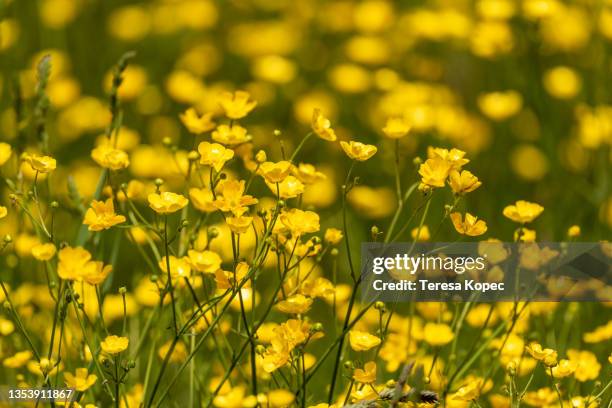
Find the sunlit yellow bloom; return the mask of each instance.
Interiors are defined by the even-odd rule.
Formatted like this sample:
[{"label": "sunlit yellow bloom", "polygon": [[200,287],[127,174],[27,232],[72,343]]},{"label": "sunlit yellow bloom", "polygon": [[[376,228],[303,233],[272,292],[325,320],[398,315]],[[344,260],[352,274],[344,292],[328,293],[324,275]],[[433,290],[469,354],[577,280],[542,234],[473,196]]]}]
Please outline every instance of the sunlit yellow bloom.
[{"label": "sunlit yellow bloom", "polygon": [[149,205],[155,212],[162,214],[170,214],[182,209],[188,204],[188,200],[182,195],[170,192],[163,192],[159,194],[153,193],[148,195],[148,199]]},{"label": "sunlit yellow bloom", "polygon": [[478,236],[484,234],[487,230],[487,226],[485,221],[481,220],[469,213],[465,213],[464,219],[459,212],[453,212],[450,216],[452,222],[457,232],[464,235],[473,236]]},{"label": "sunlit yellow bloom", "polygon": [[448,325],[441,323],[440,324],[434,323],[427,323],[423,329],[423,337],[424,341],[433,346],[442,346],[447,344],[454,339],[454,333]]},{"label": "sunlit yellow bloom", "polygon": [[102,262],[91,261],[91,255],[88,251],[81,247],[71,247],[67,246],[60,250],[58,256],[59,261],[58,266],[58,274],[61,279],[80,281],[84,280],[91,284],[95,284],[100,282],[113,270],[111,265],[104,266]]},{"label": "sunlit yellow bloom", "polygon": [[213,203],[216,208],[224,212],[232,212],[238,216],[242,215],[247,209],[248,206],[256,204],[259,201],[250,195],[244,195],[245,187],[245,180],[238,180],[228,179],[230,180],[225,180],[219,183],[217,198]]},{"label": "sunlit yellow bloom", "polygon": [[580,226],[576,225],[571,225],[573,226],[569,227],[567,233],[568,237],[573,238],[579,237],[581,233],[581,229]]},{"label": "sunlit yellow bloom", "polygon": [[10,145],[6,143],[2,142],[0,142],[0,166],[4,165],[10,158],[12,153],[12,149]]},{"label": "sunlit yellow bloom", "polygon": [[113,269],[112,265],[103,265],[103,262],[97,262],[93,261],[89,263],[88,262],[87,267],[84,271],[82,279],[91,285],[97,285],[103,282]]},{"label": "sunlit yellow bloom", "polygon": [[128,348],[129,343],[129,339],[126,337],[121,337],[114,335],[110,335],[105,338],[100,344],[102,351],[109,354],[116,354],[120,353]]},{"label": "sunlit yellow bloom", "polygon": [[302,182],[305,184],[312,184],[320,180],[326,180],[326,175],[318,171],[313,165],[304,163],[300,163],[297,167],[293,166],[292,169],[293,174]]},{"label": "sunlit yellow bloom", "polygon": [[349,342],[352,349],[356,351],[366,351],[372,348],[377,346],[381,343],[381,339],[378,337],[370,334],[366,332],[355,330],[349,330]]},{"label": "sunlit yellow bloom", "polygon": [[428,159],[434,159],[438,158],[448,162],[451,164],[451,170],[459,170],[466,164],[470,162],[470,160],[465,158],[466,152],[456,148],[449,149],[439,148],[429,146],[427,150],[427,155]]},{"label": "sunlit yellow bloom", "polygon": [[[176,343],[171,355],[168,357],[168,361],[172,363],[177,363],[182,362],[187,358],[188,352],[184,343],[180,341]],[[158,350],[158,355],[161,360],[165,359],[170,350],[171,345],[172,341],[170,340],[162,345]]]},{"label": "sunlit yellow bloom", "polygon": [[313,302],[312,298],[299,294],[290,297],[277,303],[276,308],[280,311],[284,313],[293,314],[302,314],[307,312],[310,308]]},{"label": "sunlit yellow bloom", "polygon": [[201,252],[193,250],[189,250],[188,253],[189,262],[196,271],[207,273],[214,273],[220,269],[222,260],[220,256],[215,252],[207,250]]},{"label": "sunlit yellow bloom", "polygon": [[568,349],[567,353],[569,360],[575,364],[575,370],[574,375],[577,380],[583,382],[597,379],[601,369],[601,364],[599,363],[595,354],[590,351],[584,350]]},{"label": "sunlit yellow bloom", "polygon": [[471,173],[471,172],[467,170],[463,170],[460,172],[456,170],[452,170],[449,174],[449,183],[452,189],[455,194],[464,194],[473,191],[482,185],[478,178]]},{"label": "sunlit yellow bloom", "polygon": [[283,212],[280,216],[280,220],[284,226],[288,228],[294,236],[299,236],[305,233],[311,233],[319,231],[320,227],[319,220],[319,216],[317,213],[310,211],[305,211],[296,208]]},{"label": "sunlit yellow bloom", "polygon": [[39,244],[33,247],[31,251],[34,258],[40,261],[47,261],[51,259],[56,253],[56,246],[52,243],[46,243],[44,244]]},{"label": "sunlit yellow bloom", "polygon": [[530,391],[524,394],[523,402],[531,406],[538,407],[544,407],[549,406],[558,399],[556,392],[550,388],[546,387],[547,388],[541,388],[535,391]]},{"label": "sunlit yellow bloom", "polygon": [[108,229],[115,225],[125,222],[126,220],[125,216],[115,214],[113,201],[110,197],[106,202],[98,201],[93,201],[90,208],[86,211],[83,224],[89,226],[88,231],[100,231]]},{"label": "sunlit yellow bloom", "polygon": [[544,348],[538,343],[533,342],[526,346],[526,351],[534,358],[539,361],[541,361],[546,365],[550,367],[557,365],[557,353],[555,350],[548,348]]},{"label": "sunlit yellow bloom", "polygon": [[283,199],[294,198],[304,193],[305,187],[303,183],[297,178],[289,174],[282,182],[278,183],[272,183],[265,181],[268,187],[276,196],[277,192],[282,200]]},{"label": "sunlit yellow bloom", "polygon": [[531,242],[535,242],[537,234],[535,230],[533,230],[526,228],[522,227],[515,231],[514,236],[514,240],[517,241],[530,243]]},{"label": "sunlit yellow bloom", "polygon": [[538,204],[522,200],[519,200],[513,205],[506,206],[503,211],[503,215],[511,220],[522,224],[532,222],[536,218],[543,212],[544,208]]},{"label": "sunlit yellow bloom", "polygon": [[198,150],[200,154],[200,164],[211,166],[218,172],[222,169],[226,162],[234,157],[234,151],[226,148],[220,144],[216,143],[203,142],[198,145]]},{"label": "sunlit yellow bloom", "polygon": [[250,100],[250,93],[243,91],[237,91],[233,93],[229,92],[224,92],[219,99],[219,103],[224,110],[227,117],[231,119],[239,119],[245,117],[250,111],[254,109],[258,102]]},{"label": "sunlit yellow bloom", "polygon": [[[214,396],[213,402],[214,406],[220,408],[246,408],[243,404],[247,398],[245,386],[239,385],[233,387],[229,390],[221,395]],[[254,404],[257,405],[257,402]]]},{"label": "sunlit yellow bloom", "polygon": [[267,403],[270,408],[284,408],[292,406],[295,399],[295,395],[294,393],[284,389],[277,389],[268,392],[267,397]]},{"label": "sunlit yellow bloom", "polygon": [[110,145],[107,144],[101,145],[95,148],[91,152],[91,157],[101,167],[113,170],[119,170],[127,168],[130,163],[128,154],[122,150],[114,148]]},{"label": "sunlit yellow bloom", "polygon": [[349,142],[341,141],[340,144],[342,148],[348,157],[353,160],[361,161],[365,161],[371,158],[377,151],[377,147],[373,145],[365,144],[360,142],[350,141]]},{"label": "sunlit yellow bloom", "polygon": [[410,235],[412,239],[420,242],[429,240],[431,236],[430,231],[427,225],[423,225],[421,228],[417,227],[416,227],[411,230]]},{"label": "sunlit yellow bloom", "polygon": [[384,128],[383,127],[383,132],[385,136],[391,139],[398,139],[403,137],[407,135],[410,130],[411,126],[404,118],[400,117],[393,117],[388,119]]},{"label": "sunlit yellow bloom", "polygon": [[226,217],[226,222],[231,231],[237,234],[242,234],[247,232],[253,221],[253,217],[241,215],[242,216],[230,217]]},{"label": "sunlit yellow bloom", "polygon": [[43,357],[38,361],[32,360],[27,363],[27,367],[30,372],[36,375],[43,377],[47,375],[56,375],[63,365],[60,363],[59,365],[52,357],[51,359]]},{"label": "sunlit yellow bloom", "polygon": [[582,84],[580,76],[571,68],[564,66],[559,66],[546,71],[543,78],[544,87],[549,94],[556,98],[565,100],[573,98],[580,91]]},{"label": "sunlit yellow bloom", "polygon": [[480,95],[477,100],[480,110],[491,119],[498,121],[502,121],[518,113],[522,107],[523,102],[521,94],[515,91],[510,90],[505,92],[494,92]]},{"label": "sunlit yellow bloom", "polygon": [[3,366],[9,368],[18,368],[23,366],[31,359],[33,355],[31,351],[20,351],[9,357],[5,358],[3,362]]},{"label": "sunlit yellow bloom", "polygon": [[40,156],[35,154],[31,154],[25,153],[23,156],[24,161],[26,161],[30,165],[32,169],[40,173],[49,173],[56,169],[56,160],[49,156]]},{"label": "sunlit yellow bloom", "polygon": [[86,368],[77,368],[75,374],[68,372],[64,372],[64,376],[66,385],[70,388],[72,388],[79,392],[83,392],[93,386],[97,380],[97,376],[94,374],[89,374],[88,369]]},{"label": "sunlit yellow bloom", "polygon": [[209,190],[205,188],[191,188],[189,191],[189,197],[194,208],[200,211],[205,212],[213,212],[217,210],[213,203],[214,199],[213,193]]},{"label": "sunlit yellow bloom", "polygon": [[473,401],[478,399],[481,394],[487,392],[492,386],[492,380],[485,381],[484,379],[470,376],[466,380],[462,386],[452,395],[451,399],[455,400],[464,401]]},{"label": "sunlit yellow bloom", "polygon": [[322,115],[320,109],[315,109],[313,112],[311,126],[314,132],[321,138],[328,141],[336,141],[337,137],[334,130],[331,126],[331,121]]},{"label": "sunlit yellow bloom", "polygon": [[212,139],[217,142],[222,144],[229,145],[235,145],[247,142],[251,140],[251,136],[247,134],[247,130],[244,128],[236,124],[232,124],[231,126],[225,125],[219,125],[216,130],[212,132]]},{"label": "sunlit yellow bloom", "polygon": [[551,370],[547,370],[547,373],[550,374],[552,370],[552,376],[555,378],[563,378],[573,374],[576,369],[576,362],[565,359],[561,359]]},{"label": "sunlit yellow bloom", "polygon": [[215,128],[216,125],[212,119],[213,115],[212,113],[206,113],[199,115],[197,111],[193,108],[188,108],[185,112],[179,115],[181,121],[190,132],[197,135],[207,132]]},{"label": "sunlit yellow bloom", "polygon": [[292,166],[291,162],[287,161],[280,161],[275,163],[273,162],[265,162],[260,165],[259,171],[261,175],[265,178],[268,183],[279,183],[283,181],[289,174],[291,170]]},{"label": "sunlit yellow bloom", "polygon": [[422,178],[421,182],[426,185],[433,187],[444,187],[447,178],[452,167],[451,162],[440,158],[430,158],[420,165],[419,172]]},{"label": "sunlit yellow bloom", "polygon": [[165,256],[158,262],[158,265],[163,272],[167,274],[167,265],[169,262],[170,268],[170,275],[175,278],[189,277],[191,272],[191,264],[188,257],[184,257],[178,258],[172,255],[170,255],[167,260]]},{"label": "sunlit yellow bloom", "polygon": [[356,382],[364,384],[370,384],[376,381],[376,377],[377,367],[376,362],[372,361],[368,361],[370,362],[365,363],[363,368],[356,368],[353,373],[353,378]]},{"label": "sunlit yellow bloom", "polygon": [[337,244],[342,240],[343,236],[343,234],[341,230],[334,228],[327,228],[324,235],[324,240],[332,245],[336,245]]},{"label": "sunlit yellow bloom", "polygon": [[0,206],[0,219],[1,219],[6,217],[8,213],[8,209],[4,206]]}]

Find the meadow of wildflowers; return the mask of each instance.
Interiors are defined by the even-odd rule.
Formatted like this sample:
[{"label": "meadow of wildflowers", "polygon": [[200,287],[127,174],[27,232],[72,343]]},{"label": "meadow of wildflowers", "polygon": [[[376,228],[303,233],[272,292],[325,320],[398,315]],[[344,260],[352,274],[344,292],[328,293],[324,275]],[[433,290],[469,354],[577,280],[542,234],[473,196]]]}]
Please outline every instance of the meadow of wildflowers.
[{"label": "meadow of wildflowers", "polygon": [[361,242],[565,242],[604,242],[612,237],[612,0],[148,0],[0,0],[0,388],[73,388],[74,402],[2,402],[0,406],[281,408],[286,407],[546,407],[591,408],[612,406],[612,295],[603,292],[600,302],[362,302]]}]

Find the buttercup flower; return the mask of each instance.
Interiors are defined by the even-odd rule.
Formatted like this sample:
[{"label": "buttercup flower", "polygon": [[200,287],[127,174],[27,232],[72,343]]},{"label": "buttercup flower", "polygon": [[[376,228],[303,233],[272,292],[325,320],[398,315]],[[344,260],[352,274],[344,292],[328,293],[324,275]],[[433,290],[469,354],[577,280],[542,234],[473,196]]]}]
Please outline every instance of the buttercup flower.
[{"label": "buttercup flower", "polygon": [[250,99],[250,93],[243,91],[237,91],[233,93],[229,92],[224,92],[220,97],[220,104],[224,110],[227,117],[231,119],[239,119],[245,117],[250,111],[254,109],[257,104],[257,102]]},{"label": "buttercup flower", "polygon": [[531,222],[536,218],[543,212],[544,208],[538,204],[522,200],[518,200],[514,205],[510,205],[504,208],[503,215],[508,218],[515,222],[523,224]]},{"label": "buttercup flower", "polygon": [[481,220],[469,213],[465,213],[465,218],[463,218],[461,214],[457,212],[453,212],[450,216],[452,222],[457,232],[464,235],[473,236],[478,236],[484,234],[487,230],[487,226],[485,221]]},{"label": "buttercup flower", "polygon": [[98,201],[93,201],[90,208],[86,211],[83,223],[88,226],[89,231],[100,231],[108,229],[115,225],[125,222],[126,220],[125,216],[115,214],[113,200],[109,198],[106,202]]},{"label": "buttercup flower", "polygon": [[452,189],[455,194],[464,194],[473,191],[482,185],[478,178],[471,173],[471,172],[467,170],[463,170],[460,172],[456,170],[452,170],[449,174],[449,183]]},{"label": "buttercup flower", "polygon": [[124,351],[128,348],[129,343],[129,339],[126,337],[121,337],[114,335],[110,335],[105,338],[100,344],[102,351],[109,354],[118,354]]},{"label": "buttercup flower", "polygon": [[343,234],[341,230],[334,228],[329,228],[325,230],[324,240],[332,245],[336,245],[337,244],[342,240],[343,236]]},{"label": "buttercup flower", "polygon": [[502,121],[516,114],[522,107],[523,102],[522,97],[518,92],[510,90],[512,91],[500,92],[494,92],[480,95],[477,102],[480,109],[486,116],[496,121]]},{"label": "buttercup flower", "polygon": [[253,218],[248,216],[242,216],[230,217],[226,217],[226,222],[231,231],[237,234],[242,234],[246,232],[252,224]]},{"label": "buttercup flower", "polygon": [[550,375],[551,371],[554,378],[563,378],[573,374],[576,369],[576,362],[565,359],[559,360],[557,365],[555,365],[550,371],[546,370]]},{"label": "buttercup flower", "polygon": [[220,269],[222,260],[220,256],[215,252],[206,250],[206,251],[199,252],[194,250],[189,250],[188,253],[189,262],[196,271],[207,273],[214,273]]},{"label": "buttercup flower", "polygon": [[221,170],[227,161],[234,157],[234,151],[226,148],[220,144],[216,143],[203,142],[198,145],[198,150],[200,154],[200,164],[211,166],[218,172]]},{"label": "buttercup flower", "polygon": [[267,182],[272,183],[279,183],[283,181],[289,174],[292,166],[291,162],[287,161],[280,161],[275,163],[273,162],[266,162],[261,164],[259,170],[260,174],[265,178]]},{"label": "buttercup flower", "polygon": [[278,310],[284,313],[293,314],[302,314],[307,312],[310,308],[312,304],[313,300],[309,297],[299,294],[297,294],[279,302],[278,302],[276,306]]},{"label": "buttercup flower", "polygon": [[385,136],[391,139],[398,139],[403,137],[407,135],[410,130],[410,125],[404,118],[400,117],[392,117],[387,120],[386,125],[383,129],[383,132]]},{"label": "buttercup flower", "polygon": [[241,215],[246,211],[248,206],[256,204],[258,200],[249,195],[244,195],[245,187],[245,180],[233,180],[225,180],[219,183],[217,199],[212,204],[218,209],[224,212],[232,212],[236,215]]},{"label": "buttercup flower", "polygon": [[87,390],[94,385],[97,380],[97,376],[89,373],[87,368],[77,368],[75,374],[69,372],[65,372],[64,375],[66,385],[70,388],[72,388],[79,392],[83,392]]},{"label": "buttercup flower", "polygon": [[197,135],[207,132],[215,128],[215,124],[212,119],[213,115],[212,113],[206,113],[199,115],[197,111],[193,108],[188,108],[185,112],[179,115],[181,121],[190,132]]},{"label": "buttercup flower", "polygon": [[441,346],[445,345],[449,343],[453,340],[454,336],[453,332],[449,326],[445,324],[427,323],[423,329],[424,341],[433,346]]},{"label": "buttercup flower", "polygon": [[40,156],[35,154],[31,154],[25,153],[23,159],[30,165],[32,169],[40,173],[49,173],[56,169],[56,160],[49,156]]},{"label": "buttercup flower", "polygon": [[314,109],[313,114],[311,125],[313,131],[322,139],[329,141],[336,141],[337,137],[334,130],[331,127],[331,121],[322,115],[320,109]]},{"label": "buttercup flower", "polygon": [[584,382],[594,380],[598,377],[601,369],[601,365],[598,361],[596,355],[590,351],[584,350],[568,349],[567,351],[568,359],[575,364],[575,370],[574,375],[577,381]]},{"label": "buttercup flower", "polygon": [[466,152],[455,148],[450,149],[450,150],[442,148],[436,148],[430,146],[427,150],[427,157],[430,159],[441,159],[451,164],[451,170],[460,170],[465,164],[469,163],[469,159],[465,159]]},{"label": "buttercup flower", "polygon": [[193,206],[198,210],[204,212],[213,212],[217,210],[213,203],[214,199],[213,193],[209,190],[205,188],[191,188],[189,191],[189,197]]},{"label": "buttercup flower", "polygon": [[555,350],[548,348],[543,349],[541,345],[535,342],[530,344],[526,347],[526,351],[535,359],[543,362],[546,366],[550,367],[554,367],[557,363],[557,353]]},{"label": "buttercup flower", "polygon": [[377,151],[377,147],[372,145],[362,143],[353,141],[348,142],[341,141],[340,144],[342,148],[349,158],[353,160],[361,161],[365,161],[371,158]]},{"label": "buttercup flower", "polygon": [[366,332],[355,330],[350,330],[349,333],[349,342],[352,349],[356,351],[366,351],[372,348],[377,346],[381,343],[381,339],[378,337],[370,334]]},{"label": "buttercup flower", "polygon": [[452,167],[452,163],[440,158],[430,158],[420,165],[419,172],[422,178],[421,180],[423,184],[433,187],[444,187],[447,178]]},{"label": "buttercup flower", "polygon": [[278,193],[281,199],[294,198],[304,193],[305,187],[303,183],[297,178],[289,174],[282,182],[278,183],[271,183],[266,180],[266,183],[271,192],[276,195]]},{"label": "buttercup flower", "polygon": [[247,142],[251,140],[251,136],[247,134],[247,130],[244,128],[236,124],[232,124],[231,126],[225,125],[219,125],[216,130],[212,132],[212,139],[217,142],[222,144],[229,145],[235,145]]},{"label": "buttercup flower", "polygon": [[159,194],[153,193],[148,195],[148,199],[149,205],[154,211],[160,214],[170,214],[182,209],[188,204],[188,200],[182,195],[170,192],[163,192]]},{"label": "buttercup flower", "polygon": [[353,374],[353,378],[356,382],[364,384],[370,384],[376,382],[376,376],[377,366],[374,361],[370,361],[365,363],[363,368],[358,368],[354,370]]},{"label": "buttercup flower", "polygon": [[51,259],[56,253],[56,246],[52,243],[46,243],[44,244],[39,244],[33,247],[31,251],[34,258],[40,261],[47,261]]},{"label": "buttercup flower", "polygon": [[0,219],[1,219],[6,217],[8,213],[8,209],[4,206],[0,206]]},{"label": "buttercup flower", "polygon": [[119,170],[127,168],[130,164],[129,158],[126,152],[122,150],[114,148],[110,145],[104,144],[94,148],[91,152],[91,157],[99,166],[112,170]]},{"label": "buttercup flower", "polygon": [[4,165],[10,158],[12,153],[12,149],[10,145],[6,143],[2,142],[0,142],[0,166]]},{"label": "buttercup flower", "polygon": [[284,212],[280,215],[280,220],[284,226],[288,228],[294,236],[299,236],[305,233],[311,233],[319,231],[320,227],[319,222],[319,216],[317,213],[310,211],[304,211],[295,208]]},{"label": "buttercup flower", "polygon": [[23,366],[31,359],[33,355],[31,351],[28,350],[24,351],[20,351],[9,357],[5,358],[3,362],[3,366],[9,368],[18,368]]}]

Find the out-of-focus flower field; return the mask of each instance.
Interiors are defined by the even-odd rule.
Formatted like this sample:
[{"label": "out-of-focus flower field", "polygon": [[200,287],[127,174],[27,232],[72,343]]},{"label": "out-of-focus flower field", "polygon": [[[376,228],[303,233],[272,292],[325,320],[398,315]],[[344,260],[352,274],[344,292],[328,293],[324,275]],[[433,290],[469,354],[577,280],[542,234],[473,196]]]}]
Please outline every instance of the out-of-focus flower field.
[{"label": "out-of-focus flower field", "polygon": [[372,407],[376,406],[515,407],[609,407],[612,394],[612,315],[609,303],[389,303],[361,301],[360,246],[361,242],[472,241],[604,241],[612,236],[612,0],[430,0],[426,1],[268,0],[0,0],[0,385],[75,389],[76,402],[52,406],[114,407]]}]

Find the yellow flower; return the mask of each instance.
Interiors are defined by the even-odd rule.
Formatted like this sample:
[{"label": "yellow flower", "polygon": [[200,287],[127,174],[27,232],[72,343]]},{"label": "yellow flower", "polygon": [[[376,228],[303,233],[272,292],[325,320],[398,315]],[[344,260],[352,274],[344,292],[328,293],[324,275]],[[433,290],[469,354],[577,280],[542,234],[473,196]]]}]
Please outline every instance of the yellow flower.
[{"label": "yellow flower", "polygon": [[31,359],[33,355],[31,351],[21,351],[16,353],[12,357],[7,357],[3,362],[3,366],[9,368],[18,368],[23,366]]},{"label": "yellow flower", "polygon": [[342,240],[343,236],[343,234],[341,230],[334,228],[327,228],[324,235],[324,240],[332,245],[336,245],[337,244]]},{"label": "yellow flower", "polygon": [[241,215],[236,217],[227,217],[226,222],[231,231],[237,234],[242,234],[246,232],[252,224],[253,218],[248,216]]},{"label": "yellow flower", "polygon": [[129,343],[129,339],[126,337],[121,337],[114,335],[110,335],[105,338],[100,344],[102,351],[109,354],[116,354],[120,353],[124,351],[128,348]]},{"label": "yellow flower", "polygon": [[505,92],[495,92],[479,95],[477,102],[479,107],[482,112],[491,119],[497,121],[502,121],[518,113],[522,107],[523,100],[521,94],[515,91],[510,90]]},{"label": "yellow flower", "polygon": [[102,262],[98,262],[92,261],[87,264],[85,270],[84,268],[82,279],[91,285],[97,285],[103,282],[113,269],[112,265],[108,265],[104,266]]},{"label": "yellow flower", "polygon": [[320,227],[319,220],[319,215],[311,211],[304,211],[296,208],[283,212],[280,216],[280,220],[284,226],[290,230],[293,236],[299,236],[305,233],[313,233],[319,231]]},{"label": "yellow flower", "polygon": [[305,186],[299,179],[291,175],[289,175],[281,182],[277,184],[275,183],[271,183],[266,181],[266,184],[270,190],[276,195],[278,193],[281,199],[295,198],[299,195],[304,193]]},{"label": "yellow flower", "polygon": [[377,147],[373,145],[365,144],[358,142],[352,141],[346,142],[341,140],[340,144],[342,148],[348,157],[353,160],[361,161],[365,161],[371,158],[377,151]]},{"label": "yellow flower", "polygon": [[4,206],[0,206],[0,219],[1,219],[6,217],[8,213],[8,209]]},{"label": "yellow flower", "polygon": [[304,163],[299,163],[298,167],[292,166],[292,172],[299,180],[305,184],[312,184],[318,181],[326,179],[326,175],[316,170],[315,166],[308,164]]},{"label": "yellow flower", "polygon": [[126,218],[122,215],[115,214],[114,210],[114,206],[112,198],[108,198],[106,202],[98,201],[93,201],[90,208],[86,211],[83,224],[89,226],[88,231],[100,231],[108,229],[115,225],[125,222]]},{"label": "yellow flower", "polygon": [[307,312],[310,308],[313,302],[312,298],[305,296],[301,294],[297,294],[288,298],[277,303],[276,307],[280,311],[284,313],[293,314],[302,314]]},{"label": "yellow flower", "polygon": [[56,169],[56,160],[49,156],[41,156],[34,154],[30,154],[24,153],[23,159],[30,165],[32,169],[40,173],[49,173]]},{"label": "yellow flower", "polygon": [[216,200],[212,203],[216,208],[224,212],[232,211],[235,215],[239,216],[246,212],[248,206],[256,204],[258,200],[249,195],[244,195],[245,187],[245,180],[223,180],[218,187],[219,192]]},{"label": "yellow flower", "polygon": [[251,140],[251,136],[247,134],[247,130],[244,128],[236,124],[232,124],[231,126],[225,125],[219,125],[216,130],[212,132],[212,139],[217,142],[222,144],[229,145],[234,145],[243,143],[247,142]]},{"label": "yellow flower", "polygon": [[514,236],[514,240],[517,241],[530,243],[531,242],[535,242],[536,238],[536,232],[537,231],[522,227],[515,231]]},{"label": "yellow flower", "polygon": [[404,118],[400,117],[396,117],[387,119],[386,126],[382,129],[385,136],[391,139],[397,139],[402,138],[407,135],[410,130],[411,126]]},{"label": "yellow flower", "polygon": [[54,244],[50,243],[46,243],[44,244],[39,244],[34,246],[31,250],[32,256],[36,259],[40,261],[47,261],[51,259],[56,253],[56,248]]},{"label": "yellow flower", "polygon": [[87,368],[77,368],[75,374],[67,372],[64,373],[65,382],[68,387],[74,389],[79,392],[83,392],[90,388],[97,380],[97,376],[89,373]]},{"label": "yellow flower", "polygon": [[188,108],[185,112],[179,115],[181,121],[190,132],[197,135],[207,132],[215,128],[215,124],[212,119],[213,113],[206,113],[202,115],[198,115],[198,112],[193,108]]},{"label": "yellow flower", "polygon": [[267,399],[267,404],[269,408],[284,408],[288,407],[292,405],[295,399],[295,395],[294,393],[284,389],[276,389],[268,392]]},{"label": "yellow flower", "polygon": [[581,229],[580,226],[576,225],[571,225],[573,226],[569,227],[567,233],[568,237],[573,238],[579,237],[581,233]]},{"label": "yellow flower", "polygon": [[189,262],[189,258],[185,257],[178,258],[172,255],[170,255],[167,260],[165,256],[158,262],[158,265],[163,272],[167,275],[167,265],[169,262],[170,268],[170,275],[175,278],[189,277],[191,273],[191,263]]},{"label": "yellow flower", "polygon": [[487,230],[487,226],[485,221],[481,220],[469,213],[465,214],[464,220],[462,216],[459,212],[455,212],[450,215],[453,225],[458,233],[465,235],[472,236],[478,236],[484,234]]},{"label": "yellow flower", "polygon": [[153,193],[148,195],[148,199],[149,205],[154,211],[160,214],[170,214],[182,209],[188,204],[188,200],[182,195],[170,192],[163,192],[159,194]]},{"label": "yellow flower", "polygon": [[[180,341],[176,343],[171,355],[169,357],[169,362],[174,363],[183,362],[186,358],[188,354],[187,350],[183,342]],[[172,341],[170,340],[167,342],[158,349],[158,355],[161,360],[165,359],[170,350],[171,345]]]},{"label": "yellow flower", "polygon": [[452,163],[446,160],[437,157],[435,158],[430,158],[420,165],[419,172],[422,178],[421,182],[426,185],[433,187],[444,187],[447,178],[452,167]]},{"label": "yellow flower", "polygon": [[[220,408],[245,408],[244,403],[246,399],[246,393],[245,386],[239,385],[232,388],[226,392],[221,395],[214,396],[213,402],[214,406]],[[254,404],[257,405],[257,402]]]},{"label": "yellow flower", "polygon": [[503,211],[503,215],[511,220],[522,224],[532,222],[536,218],[543,212],[544,208],[538,204],[522,200],[519,200],[513,205],[506,206]]},{"label": "yellow flower", "polygon": [[219,101],[221,106],[224,110],[227,117],[231,119],[239,119],[245,117],[250,111],[254,109],[258,102],[250,100],[250,93],[240,90],[233,93],[227,92],[222,93]]},{"label": "yellow flower", "polygon": [[189,262],[194,269],[200,272],[209,273],[214,273],[220,269],[222,261],[221,257],[215,252],[207,250],[200,252],[193,250],[189,250],[188,253]]},{"label": "yellow flower", "polygon": [[312,130],[321,138],[328,141],[336,141],[337,137],[333,128],[331,128],[331,121],[322,115],[320,109],[314,109],[311,124]]},{"label": "yellow flower", "polygon": [[460,172],[456,170],[452,170],[449,174],[449,183],[453,192],[456,194],[464,194],[473,191],[482,185],[478,178],[471,173],[471,172],[467,170],[463,170]]},{"label": "yellow flower", "polygon": [[555,350],[548,348],[543,349],[539,343],[532,342],[526,347],[526,351],[535,359],[542,362],[546,365],[550,367],[557,365],[557,353]]},{"label": "yellow flower", "polygon": [[[95,276],[103,271],[101,262],[91,261],[91,255],[88,251],[81,247],[74,248],[67,246],[60,250],[58,256],[59,260],[58,267],[58,274],[61,279],[81,281],[86,278],[91,276]],[[104,272],[109,272],[108,270]]]},{"label": "yellow flower", "polygon": [[275,163],[273,162],[265,162],[260,165],[259,172],[265,179],[269,183],[279,183],[283,181],[289,174],[291,170],[292,166],[291,162],[287,161],[280,161]]},{"label": "yellow flower", "polygon": [[213,193],[209,190],[205,188],[200,189],[198,188],[191,188],[189,191],[189,197],[193,206],[198,210],[204,212],[213,212],[217,210],[213,203],[214,199]]},{"label": "yellow flower", "polygon": [[601,365],[596,358],[595,354],[590,351],[584,350],[568,349],[567,354],[570,361],[576,364],[574,376],[577,380],[583,382],[597,379],[601,369]]},{"label": "yellow flower", "polygon": [[359,368],[355,369],[353,373],[353,378],[356,382],[364,384],[370,384],[375,382],[376,380],[377,364],[373,361],[365,363],[363,369]]},{"label": "yellow flower", "polygon": [[200,164],[211,166],[218,172],[221,170],[226,162],[234,157],[234,151],[226,148],[220,144],[216,143],[203,142],[198,145],[198,150],[200,154]]},{"label": "yellow flower", "polygon": [[2,142],[0,142],[0,166],[4,165],[10,158],[12,153],[12,149],[10,145],[6,143]]},{"label": "yellow flower", "polygon": [[355,330],[349,330],[349,343],[351,347],[354,351],[366,351],[372,348],[377,346],[381,343],[381,339],[378,337],[370,334],[366,332]]},{"label": "yellow flower", "polygon": [[110,145],[104,144],[94,148],[91,152],[91,157],[99,166],[112,170],[119,170],[127,168],[130,163],[128,154],[122,150],[114,148]]},{"label": "yellow flower", "polygon": [[579,75],[572,68],[564,66],[557,66],[545,72],[543,80],[544,87],[549,94],[556,98],[564,100],[573,98],[580,90],[582,85],[582,81]]},{"label": "yellow flower", "polygon": [[421,228],[417,227],[416,227],[412,229],[410,234],[412,239],[420,242],[427,241],[431,238],[430,231],[427,225],[423,225]]},{"label": "yellow flower", "polygon": [[573,374],[576,369],[576,362],[565,359],[561,359],[551,370],[545,370],[550,375],[552,370],[552,376],[555,378],[563,378]]},{"label": "yellow flower", "polygon": [[437,148],[429,146],[427,150],[427,155],[428,159],[434,159],[436,158],[444,160],[451,164],[451,170],[459,170],[466,164],[471,160],[465,158],[466,152],[455,148],[450,149],[450,150],[442,148]]},{"label": "yellow flower", "polygon": [[454,337],[454,333],[448,325],[441,323],[442,324],[432,323],[427,323],[423,329],[423,340],[427,343],[433,346],[442,346],[447,344],[452,341]]}]

